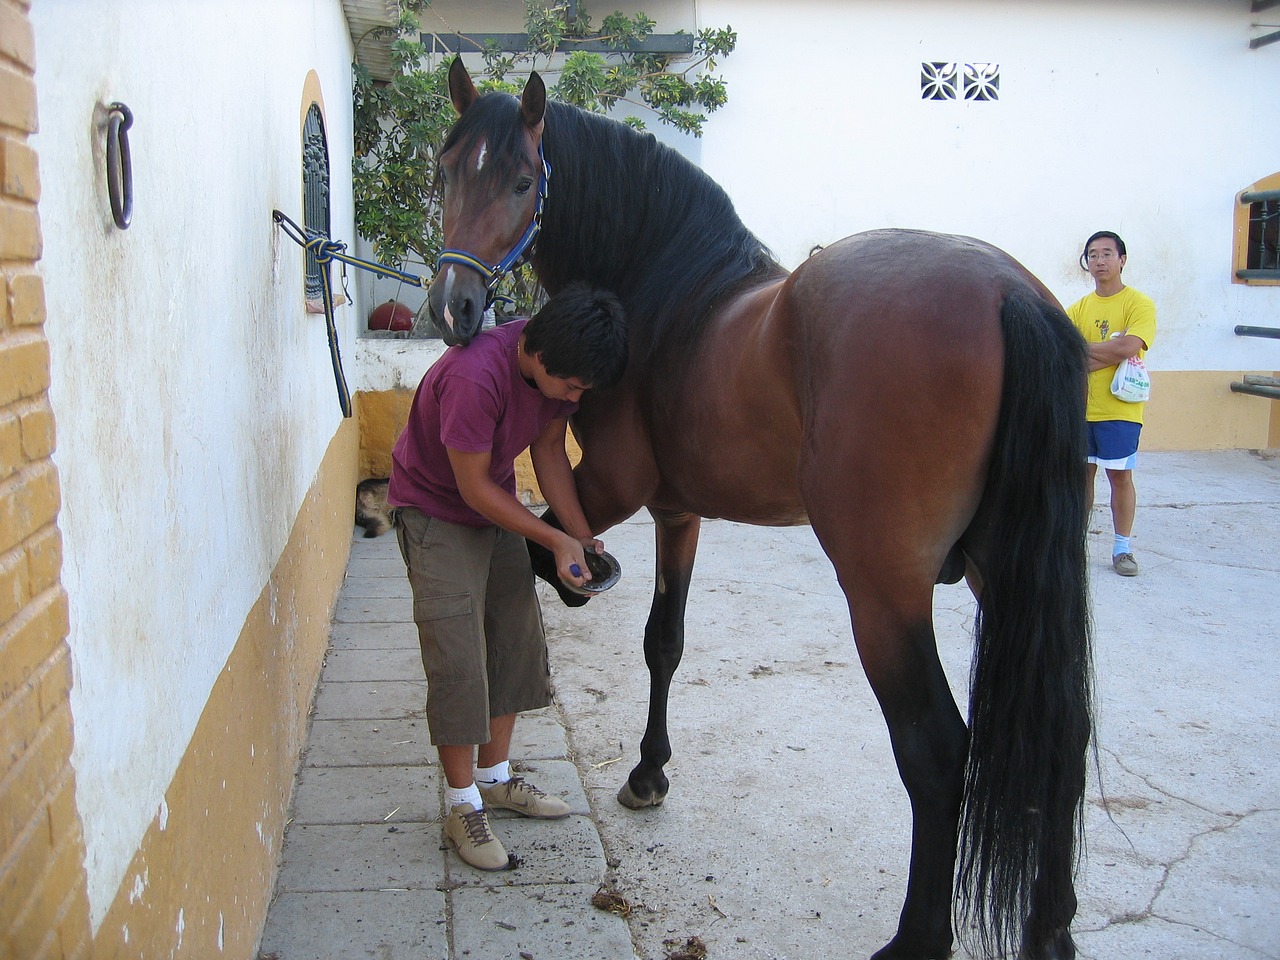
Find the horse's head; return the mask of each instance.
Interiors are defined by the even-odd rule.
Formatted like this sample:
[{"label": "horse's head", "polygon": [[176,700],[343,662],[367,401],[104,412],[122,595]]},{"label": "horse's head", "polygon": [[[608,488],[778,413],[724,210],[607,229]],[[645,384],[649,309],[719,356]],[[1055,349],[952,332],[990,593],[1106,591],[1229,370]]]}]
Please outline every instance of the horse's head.
[{"label": "horse's head", "polygon": [[428,312],[448,344],[468,344],[478,331],[498,278],[527,258],[540,225],[548,172],[540,152],[546,102],[545,85],[537,73],[532,73],[519,100],[498,92],[480,96],[460,58],[453,61],[449,73],[450,96],[459,118],[446,139],[440,155],[439,171],[443,184],[443,219],[444,246],[428,296]]}]

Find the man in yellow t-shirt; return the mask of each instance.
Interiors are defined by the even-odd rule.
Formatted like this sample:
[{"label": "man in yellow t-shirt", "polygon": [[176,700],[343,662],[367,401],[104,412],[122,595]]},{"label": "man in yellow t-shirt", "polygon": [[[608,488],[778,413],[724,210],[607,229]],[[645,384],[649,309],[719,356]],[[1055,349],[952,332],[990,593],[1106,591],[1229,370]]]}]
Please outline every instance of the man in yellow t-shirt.
[{"label": "man in yellow t-shirt", "polygon": [[1121,576],[1136,576],[1139,569],[1129,544],[1136,511],[1136,492],[1132,477],[1146,403],[1128,403],[1113,396],[1109,388],[1118,365],[1131,357],[1143,358],[1155,339],[1156,311],[1153,300],[1122,282],[1121,274],[1128,257],[1123,239],[1111,231],[1098,231],[1087,240],[1080,262],[1095,281],[1095,291],[1075,302],[1066,312],[1087,341],[1089,353],[1089,379],[1086,418],[1089,432],[1088,503],[1092,507],[1097,466],[1105,468],[1111,491],[1111,510],[1114,534],[1113,567]]}]

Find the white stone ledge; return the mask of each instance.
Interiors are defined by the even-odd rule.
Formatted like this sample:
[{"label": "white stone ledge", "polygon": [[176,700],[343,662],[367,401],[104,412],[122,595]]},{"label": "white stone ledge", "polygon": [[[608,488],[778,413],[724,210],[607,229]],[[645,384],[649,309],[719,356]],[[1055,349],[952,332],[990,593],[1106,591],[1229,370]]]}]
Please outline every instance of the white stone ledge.
[{"label": "white stone ledge", "polygon": [[416,389],[424,373],[445,350],[446,346],[441,339],[410,338],[373,335],[356,338],[354,354],[354,391],[377,392],[398,389]]}]

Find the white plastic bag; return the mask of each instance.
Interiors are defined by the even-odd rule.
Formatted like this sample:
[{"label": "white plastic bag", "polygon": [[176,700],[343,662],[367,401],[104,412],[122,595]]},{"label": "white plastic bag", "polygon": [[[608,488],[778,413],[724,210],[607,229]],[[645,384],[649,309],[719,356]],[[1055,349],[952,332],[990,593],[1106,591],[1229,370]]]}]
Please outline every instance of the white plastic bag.
[{"label": "white plastic bag", "polygon": [[1150,399],[1150,383],[1149,374],[1144,362],[1135,355],[1118,364],[1110,387],[1112,394],[1122,401],[1130,403],[1141,403]]}]

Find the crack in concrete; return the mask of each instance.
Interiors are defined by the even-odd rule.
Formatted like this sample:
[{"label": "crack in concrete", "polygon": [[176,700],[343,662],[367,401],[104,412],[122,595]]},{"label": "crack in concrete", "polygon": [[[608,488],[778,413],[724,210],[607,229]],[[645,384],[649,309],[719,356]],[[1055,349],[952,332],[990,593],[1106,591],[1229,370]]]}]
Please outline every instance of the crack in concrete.
[{"label": "crack in concrete", "polygon": [[[1210,808],[1189,797],[1181,796],[1170,791],[1156,783],[1148,776],[1137,771],[1126,764],[1117,752],[1109,748],[1099,745],[1098,750],[1110,757],[1121,770],[1138,780],[1157,794],[1167,799],[1180,802],[1211,816],[1230,818],[1240,816],[1239,814],[1224,813]],[[1259,811],[1247,811],[1250,813]]]},{"label": "crack in concrete", "polygon": [[[1233,830],[1254,816],[1278,812],[1279,808],[1254,808],[1241,813],[1225,813],[1212,809],[1189,797],[1181,796],[1157,784],[1149,777],[1128,766],[1114,750],[1099,746],[1098,751],[1107,755],[1123,771],[1144,785],[1155,794],[1168,800],[1181,803],[1223,822],[1212,824],[1188,837],[1183,850],[1163,862],[1140,853],[1106,805],[1106,793],[1099,789],[1105,815],[1125,839],[1137,863],[1161,867],[1161,873],[1145,906],[1137,911],[1130,911],[1111,917],[1101,927],[1081,928],[1090,932],[1098,932],[1112,926],[1137,924],[1153,919],[1203,932],[1221,942],[1252,951],[1252,947],[1234,941],[1201,924],[1192,923],[1160,912],[1156,905],[1165,892],[1172,875],[1177,868],[1187,863],[1206,839]],[[1280,954],[1258,954],[1279,959]]]},{"label": "crack in concrete", "polygon": [[1175,509],[1180,510],[1202,508],[1231,507],[1247,506],[1280,507],[1280,503],[1273,499],[1262,498],[1249,500],[1191,501],[1179,501],[1157,502],[1143,505],[1145,509]]}]

